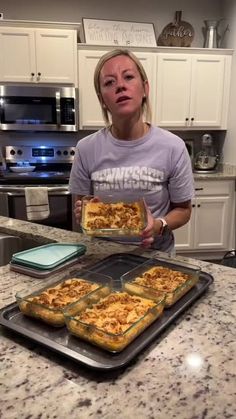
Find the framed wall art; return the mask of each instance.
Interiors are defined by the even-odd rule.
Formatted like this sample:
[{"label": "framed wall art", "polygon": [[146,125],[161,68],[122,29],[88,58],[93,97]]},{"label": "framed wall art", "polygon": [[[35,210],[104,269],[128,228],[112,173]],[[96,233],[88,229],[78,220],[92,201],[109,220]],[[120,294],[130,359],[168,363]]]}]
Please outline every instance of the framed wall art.
[{"label": "framed wall art", "polygon": [[98,19],[83,18],[82,20],[84,36],[85,43],[93,45],[103,45],[126,46],[149,47],[157,47],[154,25],[151,23],[127,22],[123,21],[104,20]]}]

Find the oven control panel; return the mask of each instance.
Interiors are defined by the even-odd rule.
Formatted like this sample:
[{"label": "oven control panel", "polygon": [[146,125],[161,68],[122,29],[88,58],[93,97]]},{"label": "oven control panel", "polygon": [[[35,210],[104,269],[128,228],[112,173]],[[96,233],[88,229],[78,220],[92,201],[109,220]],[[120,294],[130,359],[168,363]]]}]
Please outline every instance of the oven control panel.
[{"label": "oven control panel", "polygon": [[74,157],[75,151],[75,147],[61,146],[5,146],[5,158],[7,163],[15,163],[21,161],[27,161],[31,163],[72,163]]}]

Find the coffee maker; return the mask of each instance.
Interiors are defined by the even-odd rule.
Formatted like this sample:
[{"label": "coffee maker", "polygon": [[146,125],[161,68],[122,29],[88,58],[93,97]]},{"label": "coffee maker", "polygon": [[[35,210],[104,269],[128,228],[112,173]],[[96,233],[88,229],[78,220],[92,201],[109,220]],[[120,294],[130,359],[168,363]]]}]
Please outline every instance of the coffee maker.
[{"label": "coffee maker", "polygon": [[212,135],[206,133],[202,136],[201,141],[201,149],[196,155],[194,161],[194,172],[199,173],[208,173],[215,172],[217,169],[218,164],[219,160],[219,156],[216,152],[213,142],[213,140]]}]

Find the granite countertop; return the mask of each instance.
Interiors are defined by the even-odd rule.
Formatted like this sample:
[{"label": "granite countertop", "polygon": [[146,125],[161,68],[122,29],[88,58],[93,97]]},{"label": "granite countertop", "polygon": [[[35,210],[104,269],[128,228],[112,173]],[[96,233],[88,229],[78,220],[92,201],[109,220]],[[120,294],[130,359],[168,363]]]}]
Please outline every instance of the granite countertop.
[{"label": "granite countertop", "polygon": [[216,172],[200,173],[193,173],[195,181],[196,180],[235,180],[236,178],[236,166],[227,164],[219,164],[218,170]]},{"label": "granite countertop", "polygon": [[[233,418],[236,414],[235,393],[236,356],[235,345],[235,296],[236,270],[207,262],[197,261],[204,271],[213,275],[214,281],[209,290],[188,309],[124,369],[116,371],[104,372],[91,370],[82,365],[58,355],[39,345],[0,327],[0,388],[1,394],[0,417],[8,419],[18,418],[93,419],[131,418],[144,419],[160,418],[199,419]],[[27,222],[0,217],[0,232],[34,238],[41,244],[53,241],[83,243],[87,246],[88,250],[77,267],[86,266],[110,254],[120,252],[137,252],[137,248],[130,246],[123,246],[113,243],[87,239],[78,233],[53,228]],[[9,264],[0,268],[0,308],[13,302],[15,293],[27,285],[31,285],[38,280],[9,270]],[[185,258],[178,258],[193,263],[197,260]]]}]

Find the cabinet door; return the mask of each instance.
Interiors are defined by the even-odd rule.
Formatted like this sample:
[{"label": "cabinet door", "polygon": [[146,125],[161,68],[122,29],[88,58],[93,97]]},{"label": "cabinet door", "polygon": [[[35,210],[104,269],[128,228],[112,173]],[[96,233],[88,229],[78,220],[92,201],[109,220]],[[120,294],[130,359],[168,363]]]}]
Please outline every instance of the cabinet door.
[{"label": "cabinet door", "polygon": [[194,211],[192,211],[192,215],[190,221],[186,224],[178,229],[174,230],[175,242],[175,248],[177,251],[180,250],[192,250],[194,247]]},{"label": "cabinet door", "polygon": [[77,62],[76,56],[77,52],[76,35],[76,31],[72,30],[38,29],[35,30],[36,44],[36,51],[37,69],[36,82],[47,83],[70,83],[77,84],[76,70]]},{"label": "cabinet door", "polygon": [[195,249],[201,250],[202,249],[207,249],[211,250],[216,249],[228,249],[229,233],[230,223],[228,222],[229,218],[229,210],[230,196],[214,196],[208,197],[199,197],[196,199],[195,218],[195,224],[194,245]]},{"label": "cabinet door", "polygon": [[35,54],[34,31],[29,29],[17,28],[1,28],[0,33],[0,80],[4,82],[33,82],[36,69],[35,58]]},{"label": "cabinet door", "polygon": [[227,120],[229,97],[231,56],[225,56],[198,54],[191,55],[183,54],[167,54],[163,53],[158,55],[157,76],[157,86],[156,113],[155,122],[160,126],[168,127],[197,128],[205,128],[210,127],[223,129],[227,129]]},{"label": "cabinet door", "polygon": [[79,92],[80,114],[80,129],[87,129],[91,128],[93,129],[100,128],[104,126],[104,122],[102,117],[102,113],[98,99],[96,95],[93,80],[95,68],[100,58],[106,51],[95,51],[80,50],[78,53],[78,80]]},{"label": "cabinet door", "polygon": [[[100,57],[106,53],[106,51],[102,51],[80,50],[78,53],[78,70],[80,111],[80,129],[99,128],[104,126],[100,105],[95,92],[93,81],[95,68]],[[141,62],[147,74],[150,85],[150,100],[152,109],[155,109],[155,92],[156,88],[155,86],[156,68],[155,57],[152,53],[138,52],[134,52]]]},{"label": "cabinet door", "polygon": [[173,127],[184,127],[189,125],[190,88],[191,80],[191,57],[186,54],[164,54],[158,54],[157,61],[157,76],[156,99],[156,112],[154,116],[154,121],[158,126]]},{"label": "cabinet door", "polygon": [[220,127],[222,122],[223,101],[224,93],[224,78],[225,58],[221,56],[207,55],[198,55],[193,57],[192,58],[192,80],[190,98],[191,96],[190,107],[190,112],[189,116],[190,120],[190,125],[196,127]]},{"label": "cabinet door", "polygon": [[137,52],[135,50],[135,54],[142,64],[147,75],[148,80],[149,82],[150,90],[149,94],[151,107],[153,113],[156,106],[156,77],[157,72],[156,67],[156,58],[153,53]]}]

